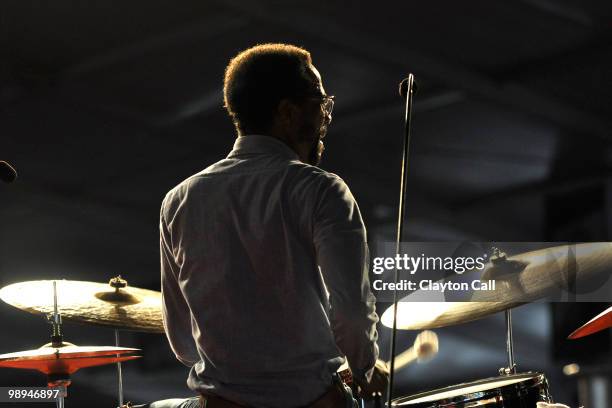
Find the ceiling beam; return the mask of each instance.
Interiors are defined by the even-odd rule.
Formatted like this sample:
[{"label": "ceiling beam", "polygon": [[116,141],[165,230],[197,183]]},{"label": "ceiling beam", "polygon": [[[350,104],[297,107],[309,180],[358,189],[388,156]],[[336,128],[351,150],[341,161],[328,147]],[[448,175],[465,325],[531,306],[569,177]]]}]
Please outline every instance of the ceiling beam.
[{"label": "ceiling beam", "polygon": [[[379,101],[374,103],[370,102],[366,104],[358,106],[348,111],[342,111],[342,113],[333,119],[333,128],[334,132],[343,131],[347,131],[354,128],[357,123],[366,123],[387,118],[402,118],[404,109],[402,101],[399,96],[391,100]],[[440,91],[423,97],[419,97],[415,104],[413,111],[416,114],[433,111],[465,101],[466,97],[465,92],[457,91]]]},{"label": "ceiling beam", "polygon": [[243,28],[248,24],[248,20],[242,16],[237,16],[234,12],[210,15],[175,31],[164,32],[156,36],[133,42],[121,47],[114,48],[81,61],[62,71],[62,77],[69,77],[81,76],[125,61],[129,61],[141,56],[156,52],[165,48],[171,48],[180,42],[211,38]]},{"label": "ceiling beam", "polygon": [[498,82],[482,74],[460,65],[443,62],[422,54],[401,43],[377,38],[373,32],[362,32],[343,26],[340,21],[319,15],[312,15],[300,9],[299,19],[289,10],[278,7],[266,7],[262,1],[217,0],[218,4],[229,7],[239,13],[266,23],[306,35],[362,57],[395,66],[402,76],[412,71],[417,77],[429,78],[452,89],[464,91],[468,94],[536,117],[573,131],[612,140],[612,122],[549,96],[539,93],[512,81]]},{"label": "ceiling beam", "polygon": [[584,27],[593,27],[593,20],[583,9],[575,7],[552,0],[517,0],[532,8],[544,13]]},{"label": "ceiling beam", "polygon": [[505,188],[480,195],[465,201],[459,202],[452,207],[458,210],[476,210],[492,206],[499,202],[519,198],[557,194],[605,184],[612,178],[612,172],[608,170],[589,174],[582,174],[570,176],[553,178],[520,184],[509,188]]},{"label": "ceiling beam", "polygon": [[[573,49],[557,51],[551,54],[544,55],[525,61],[520,61],[515,64],[505,66],[498,70],[492,74],[497,80],[506,81],[512,78],[530,80],[548,76],[553,72],[560,67],[567,69],[573,66],[583,65],[585,61],[595,61],[606,60],[612,52],[612,33],[601,35],[582,45]],[[581,77],[576,77],[572,83],[563,86],[570,86],[580,88],[584,85]]]}]

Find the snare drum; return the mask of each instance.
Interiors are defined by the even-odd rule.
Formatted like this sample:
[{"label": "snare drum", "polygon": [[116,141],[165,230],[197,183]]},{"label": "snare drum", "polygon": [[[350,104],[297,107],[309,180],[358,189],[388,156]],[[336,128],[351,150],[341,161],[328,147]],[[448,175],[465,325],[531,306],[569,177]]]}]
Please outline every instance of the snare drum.
[{"label": "snare drum", "polygon": [[469,408],[473,407],[484,408],[535,408],[538,402],[553,402],[548,390],[548,384],[544,374],[528,372],[524,373],[490,378],[448,387],[418,394],[412,396],[399,398],[392,401],[392,407],[427,408]]}]

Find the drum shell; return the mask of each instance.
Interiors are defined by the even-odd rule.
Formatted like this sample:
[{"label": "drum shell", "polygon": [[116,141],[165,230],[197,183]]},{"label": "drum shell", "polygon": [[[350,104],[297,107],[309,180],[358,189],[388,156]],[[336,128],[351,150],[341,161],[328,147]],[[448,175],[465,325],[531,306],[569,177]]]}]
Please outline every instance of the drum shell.
[{"label": "drum shell", "polygon": [[[483,408],[535,408],[537,402],[552,402],[552,398],[549,393],[548,383],[543,373],[524,373],[490,378],[443,388],[393,400],[392,407],[426,408],[470,408],[474,407]],[[495,382],[516,379],[522,381],[502,386],[495,386]],[[461,389],[480,385],[481,390],[457,394]],[[452,393],[457,395],[435,399],[436,394]],[[410,401],[424,400],[417,402]]]}]

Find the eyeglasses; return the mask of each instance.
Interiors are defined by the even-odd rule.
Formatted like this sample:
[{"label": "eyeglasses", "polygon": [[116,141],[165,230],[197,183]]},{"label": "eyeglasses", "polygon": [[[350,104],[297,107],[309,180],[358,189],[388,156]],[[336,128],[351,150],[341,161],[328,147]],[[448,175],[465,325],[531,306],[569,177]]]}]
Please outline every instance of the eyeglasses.
[{"label": "eyeglasses", "polygon": [[323,111],[326,115],[327,116],[331,116],[333,109],[335,101],[335,96],[333,95],[324,95],[323,97],[322,95],[321,106],[323,110]]},{"label": "eyeglasses", "polygon": [[312,99],[318,99],[320,102],[321,108],[326,116],[331,116],[333,109],[334,105],[335,97],[334,95],[314,95],[312,96],[308,96],[305,98]]}]

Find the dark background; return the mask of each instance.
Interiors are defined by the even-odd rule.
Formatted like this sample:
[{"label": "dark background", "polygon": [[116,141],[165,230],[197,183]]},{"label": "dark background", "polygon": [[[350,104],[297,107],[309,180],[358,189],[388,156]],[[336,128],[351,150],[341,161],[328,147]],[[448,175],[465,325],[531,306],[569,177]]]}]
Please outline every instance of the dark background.
[{"label": "dark background", "polygon": [[[183,179],[225,156],[233,144],[234,130],[222,107],[222,74],[227,61],[240,50],[260,42],[288,42],[310,49],[328,92],[337,96],[322,167],[344,177],[361,206],[371,242],[394,239],[401,157],[403,105],[397,94],[397,82],[413,71],[421,88],[415,100],[407,211],[407,239],[423,241],[449,240],[514,241],[611,241],[612,155],[612,3],[608,1],[533,0],[499,1],[258,1],[58,1],[4,0],[0,4],[0,159],[9,161],[19,170],[19,180],[12,185],[0,185],[0,286],[23,280],[61,278],[104,282],[120,273],[133,285],[159,290],[157,213],[165,192]],[[516,352],[520,370],[542,370],[548,374],[556,400],[575,405],[576,381],[561,374],[563,364],[576,361],[609,365],[610,335],[568,343],[567,334],[602,310],[606,305],[552,305],[541,303],[517,308],[515,317]],[[399,394],[491,376],[504,364],[503,315],[439,331],[441,352],[431,363],[403,369],[397,376]],[[122,344],[142,347],[145,359],[125,364],[126,397],[139,402],[189,394],[184,384],[186,372],[172,356],[162,335],[122,334]],[[0,304],[0,353],[36,348],[46,342],[49,329],[42,319]],[[114,402],[115,382],[113,367],[85,369],[75,375],[67,406],[111,407]],[[66,324],[67,339],[79,344],[112,345],[114,338],[111,330]],[[44,376],[6,369],[0,370],[0,385],[44,385]],[[416,331],[400,335],[401,350],[412,344]],[[388,330],[381,328],[383,356],[387,356]]]}]

